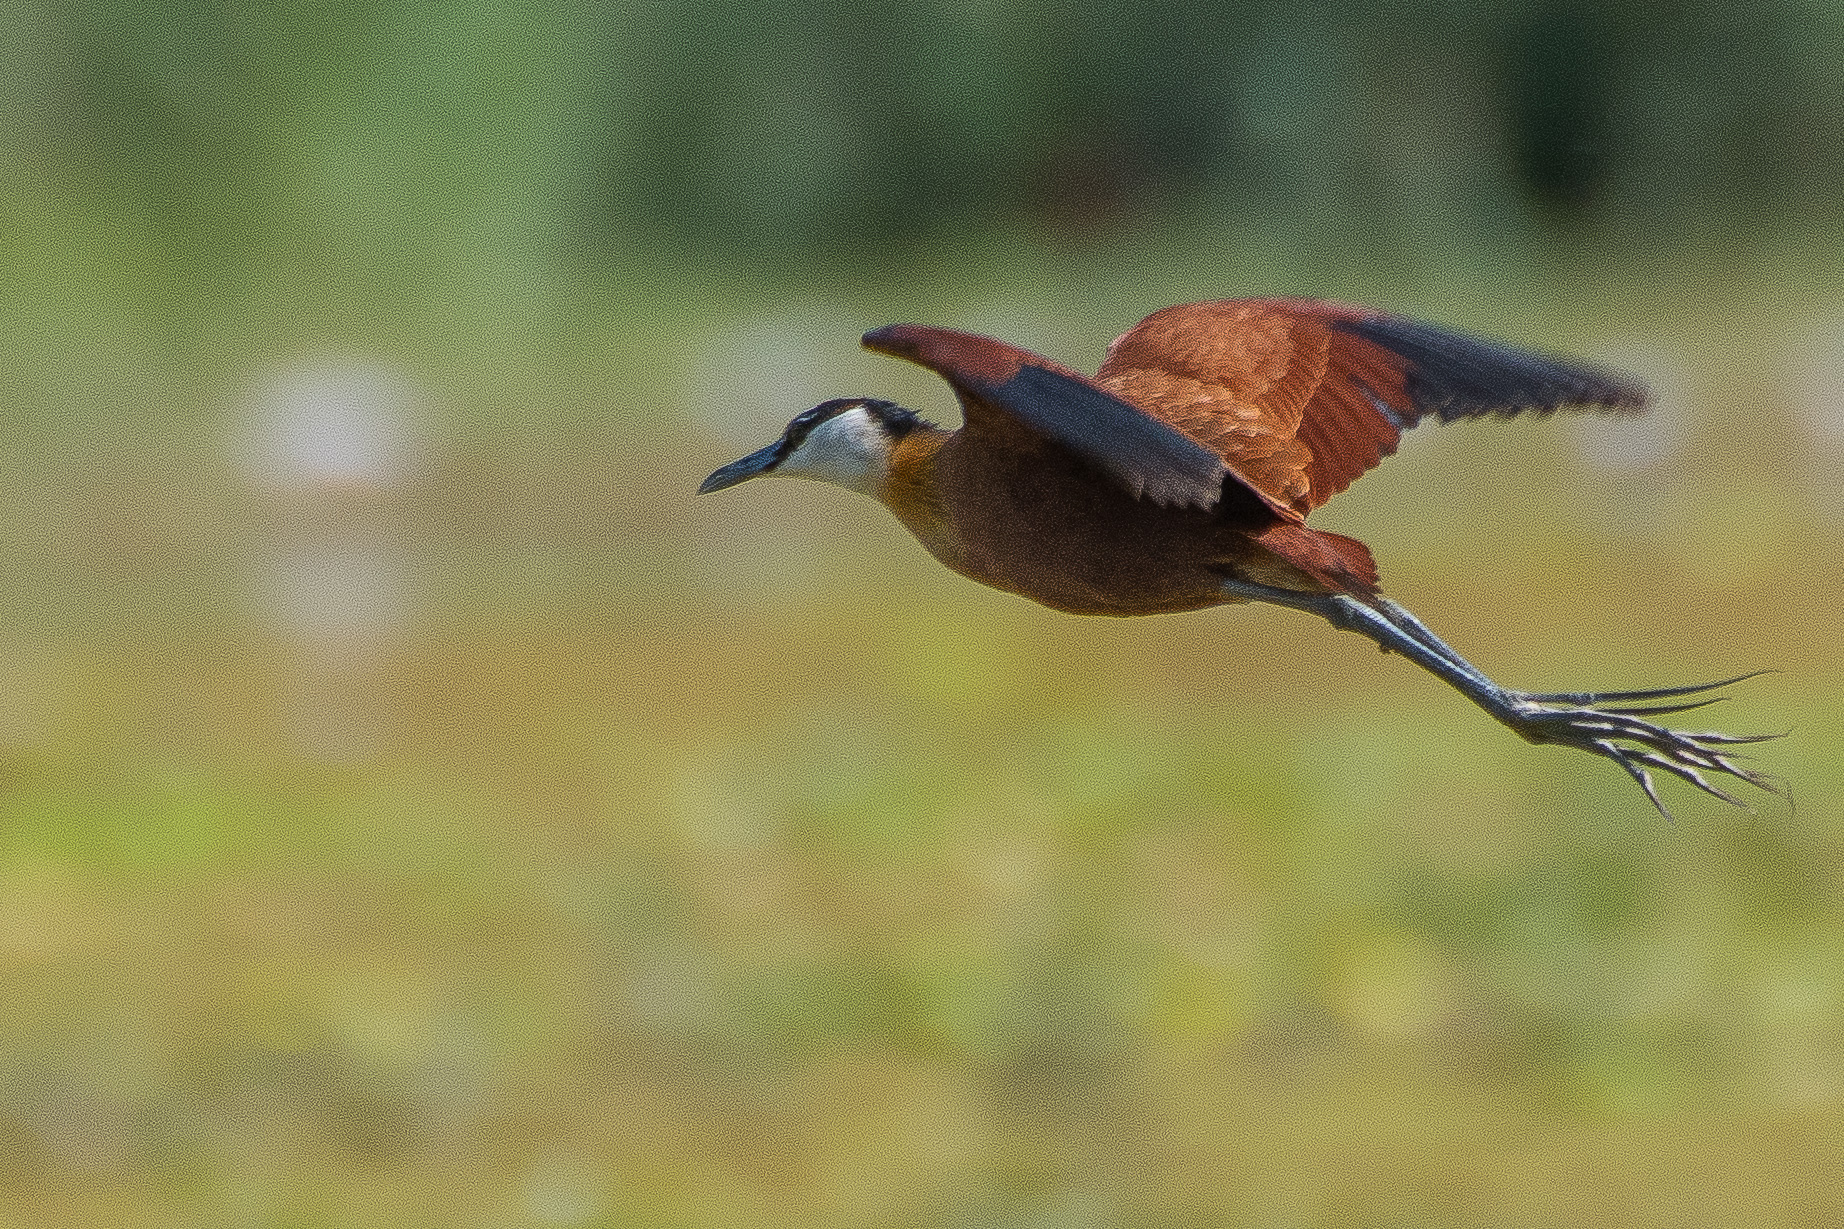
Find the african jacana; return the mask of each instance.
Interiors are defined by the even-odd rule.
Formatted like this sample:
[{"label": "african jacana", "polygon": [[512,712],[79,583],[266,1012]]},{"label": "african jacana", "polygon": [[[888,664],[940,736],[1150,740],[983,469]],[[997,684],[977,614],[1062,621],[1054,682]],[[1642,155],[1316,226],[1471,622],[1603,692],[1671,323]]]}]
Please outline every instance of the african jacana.
[{"label": "african jacana", "polygon": [[1670,773],[1727,802],[1744,805],[1704,775],[1726,776],[1778,794],[1773,779],[1735,762],[1727,748],[1768,738],[1676,731],[1645,719],[1714,703],[1705,693],[1754,675],[1699,685],[1598,693],[1524,693],[1500,687],[1379,590],[1377,565],[1362,542],[1307,527],[1305,517],[1395,450],[1401,431],[1431,415],[1440,420],[1574,408],[1633,412],[1645,406],[1646,390],[1627,376],[1372,310],[1309,299],[1199,302],[1158,311],[1114,341],[1093,380],[1028,351],[976,334],[914,324],[889,325],[864,335],[865,347],[919,363],[946,378],[963,406],[964,426],[948,431],[891,402],[862,398],[833,399],[793,418],[778,441],[712,473],[699,488],[705,494],[769,473],[828,481],[881,500],[941,563],[969,578],[1070,613],[1126,616],[1258,601],[1316,614],[1426,668],[1530,742],[1574,747],[1610,759],[1634,778],[1662,813],[1651,770]]}]

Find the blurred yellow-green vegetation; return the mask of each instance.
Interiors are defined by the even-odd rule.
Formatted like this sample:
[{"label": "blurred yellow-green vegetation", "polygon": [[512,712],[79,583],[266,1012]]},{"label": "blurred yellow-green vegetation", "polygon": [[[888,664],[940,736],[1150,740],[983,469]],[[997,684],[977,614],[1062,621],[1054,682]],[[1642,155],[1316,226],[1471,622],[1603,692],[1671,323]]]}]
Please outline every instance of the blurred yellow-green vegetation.
[{"label": "blurred yellow-green vegetation", "polygon": [[[1827,0],[1486,0],[1470,5],[908,3],[193,3],[0,5],[0,413],[0,1225],[1121,1227],[1844,1224],[1844,930],[1839,600],[1844,547],[1844,8]],[[878,508],[828,488],[768,482],[697,501],[695,483],[825,396],[866,392],[953,417],[928,376],[855,349],[864,328],[905,318],[993,331],[1082,367],[1139,315],[1172,302],[1274,292],[1342,297],[1627,366],[1653,381],[1660,407],[1637,424],[1561,419],[1425,429],[1318,519],[1372,543],[1391,591],[1505,683],[1536,688],[1644,687],[1774,667],[1709,715],[1726,730],[1792,730],[1759,752],[1799,801],[1748,816],[1669,784],[1670,825],[1607,763],[1525,745],[1426,675],[1309,619],[1260,609],[1124,622],[1070,619],[973,586],[936,567]]]}]

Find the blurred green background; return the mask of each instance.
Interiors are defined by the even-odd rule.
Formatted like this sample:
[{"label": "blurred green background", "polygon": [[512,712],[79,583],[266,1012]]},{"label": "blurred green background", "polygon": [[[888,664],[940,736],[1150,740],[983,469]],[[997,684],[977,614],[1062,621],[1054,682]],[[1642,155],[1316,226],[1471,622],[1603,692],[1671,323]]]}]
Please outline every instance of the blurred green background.
[{"label": "blurred green background", "polygon": [[[1838,591],[1844,547],[1844,6],[1829,0],[1329,4],[751,3],[13,3],[0,4],[0,338],[0,1226],[1120,1226],[1823,1225],[1844,1223],[1844,868]],[[825,396],[875,393],[951,420],[951,402],[926,374],[857,351],[863,329],[902,318],[988,330],[1091,370],[1108,338],[1169,302],[1272,293],[1337,296],[1626,366],[1653,381],[1660,407],[1634,425],[1559,419],[1428,429],[1316,519],[1372,543],[1391,591],[1507,684],[1544,688],[1670,684],[1772,666],[1711,717],[1728,730],[1792,730],[1760,753],[1799,799],[1749,817],[1669,785],[1670,825],[1608,764],[1522,743],[1426,675],[1298,615],[1253,609],[1115,623],[1058,616],[944,573],[875,506],[811,484],[767,483],[697,501],[695,483]]]}]

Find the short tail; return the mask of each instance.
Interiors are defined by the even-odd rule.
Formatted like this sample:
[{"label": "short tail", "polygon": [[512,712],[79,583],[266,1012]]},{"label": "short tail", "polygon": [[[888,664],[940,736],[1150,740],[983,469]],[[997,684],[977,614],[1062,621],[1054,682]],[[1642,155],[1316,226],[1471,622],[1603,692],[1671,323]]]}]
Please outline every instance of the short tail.
[{"label": "short tail", "polygon": [[1377,566],[1368,548],[1361,542],[1341,535],[1314,530],[1296,522],[1278,520],[1254,537],[1266,548],[1330,589],[1364,597],[1373,597],[1379,592],[1380,578]]}]

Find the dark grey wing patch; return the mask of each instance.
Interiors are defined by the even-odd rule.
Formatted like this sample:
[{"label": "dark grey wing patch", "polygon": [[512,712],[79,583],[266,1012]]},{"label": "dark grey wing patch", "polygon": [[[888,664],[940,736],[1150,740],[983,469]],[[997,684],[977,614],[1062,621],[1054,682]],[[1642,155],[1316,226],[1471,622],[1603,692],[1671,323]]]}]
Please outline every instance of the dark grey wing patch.
[{"label": "dark grey wing patch", "polygon": [[1062,446],[1104,471],[1133,495],[1164,506],[1210,508],[1219,502],[1227,469],[1221,458],[1203,445],[1084,379],[1026,363],[1006,382],[982,386],[984,398],[1034,432]]},{"label": "dark grey wing patch", "polygon": [[1331,321],[1331,327],[1363,338],[1407,360],[1404,387],[1417,415],[1432,414],[1444,422],[1486,414],[1544,413],[1567,407],[1598,407],[1637,410],[1645,407],[1647,390],[1634,378],[1585,363],[1521,349],[1495,341],[1464,335],[1421,322],[1379,315],[1360,319]]}]

